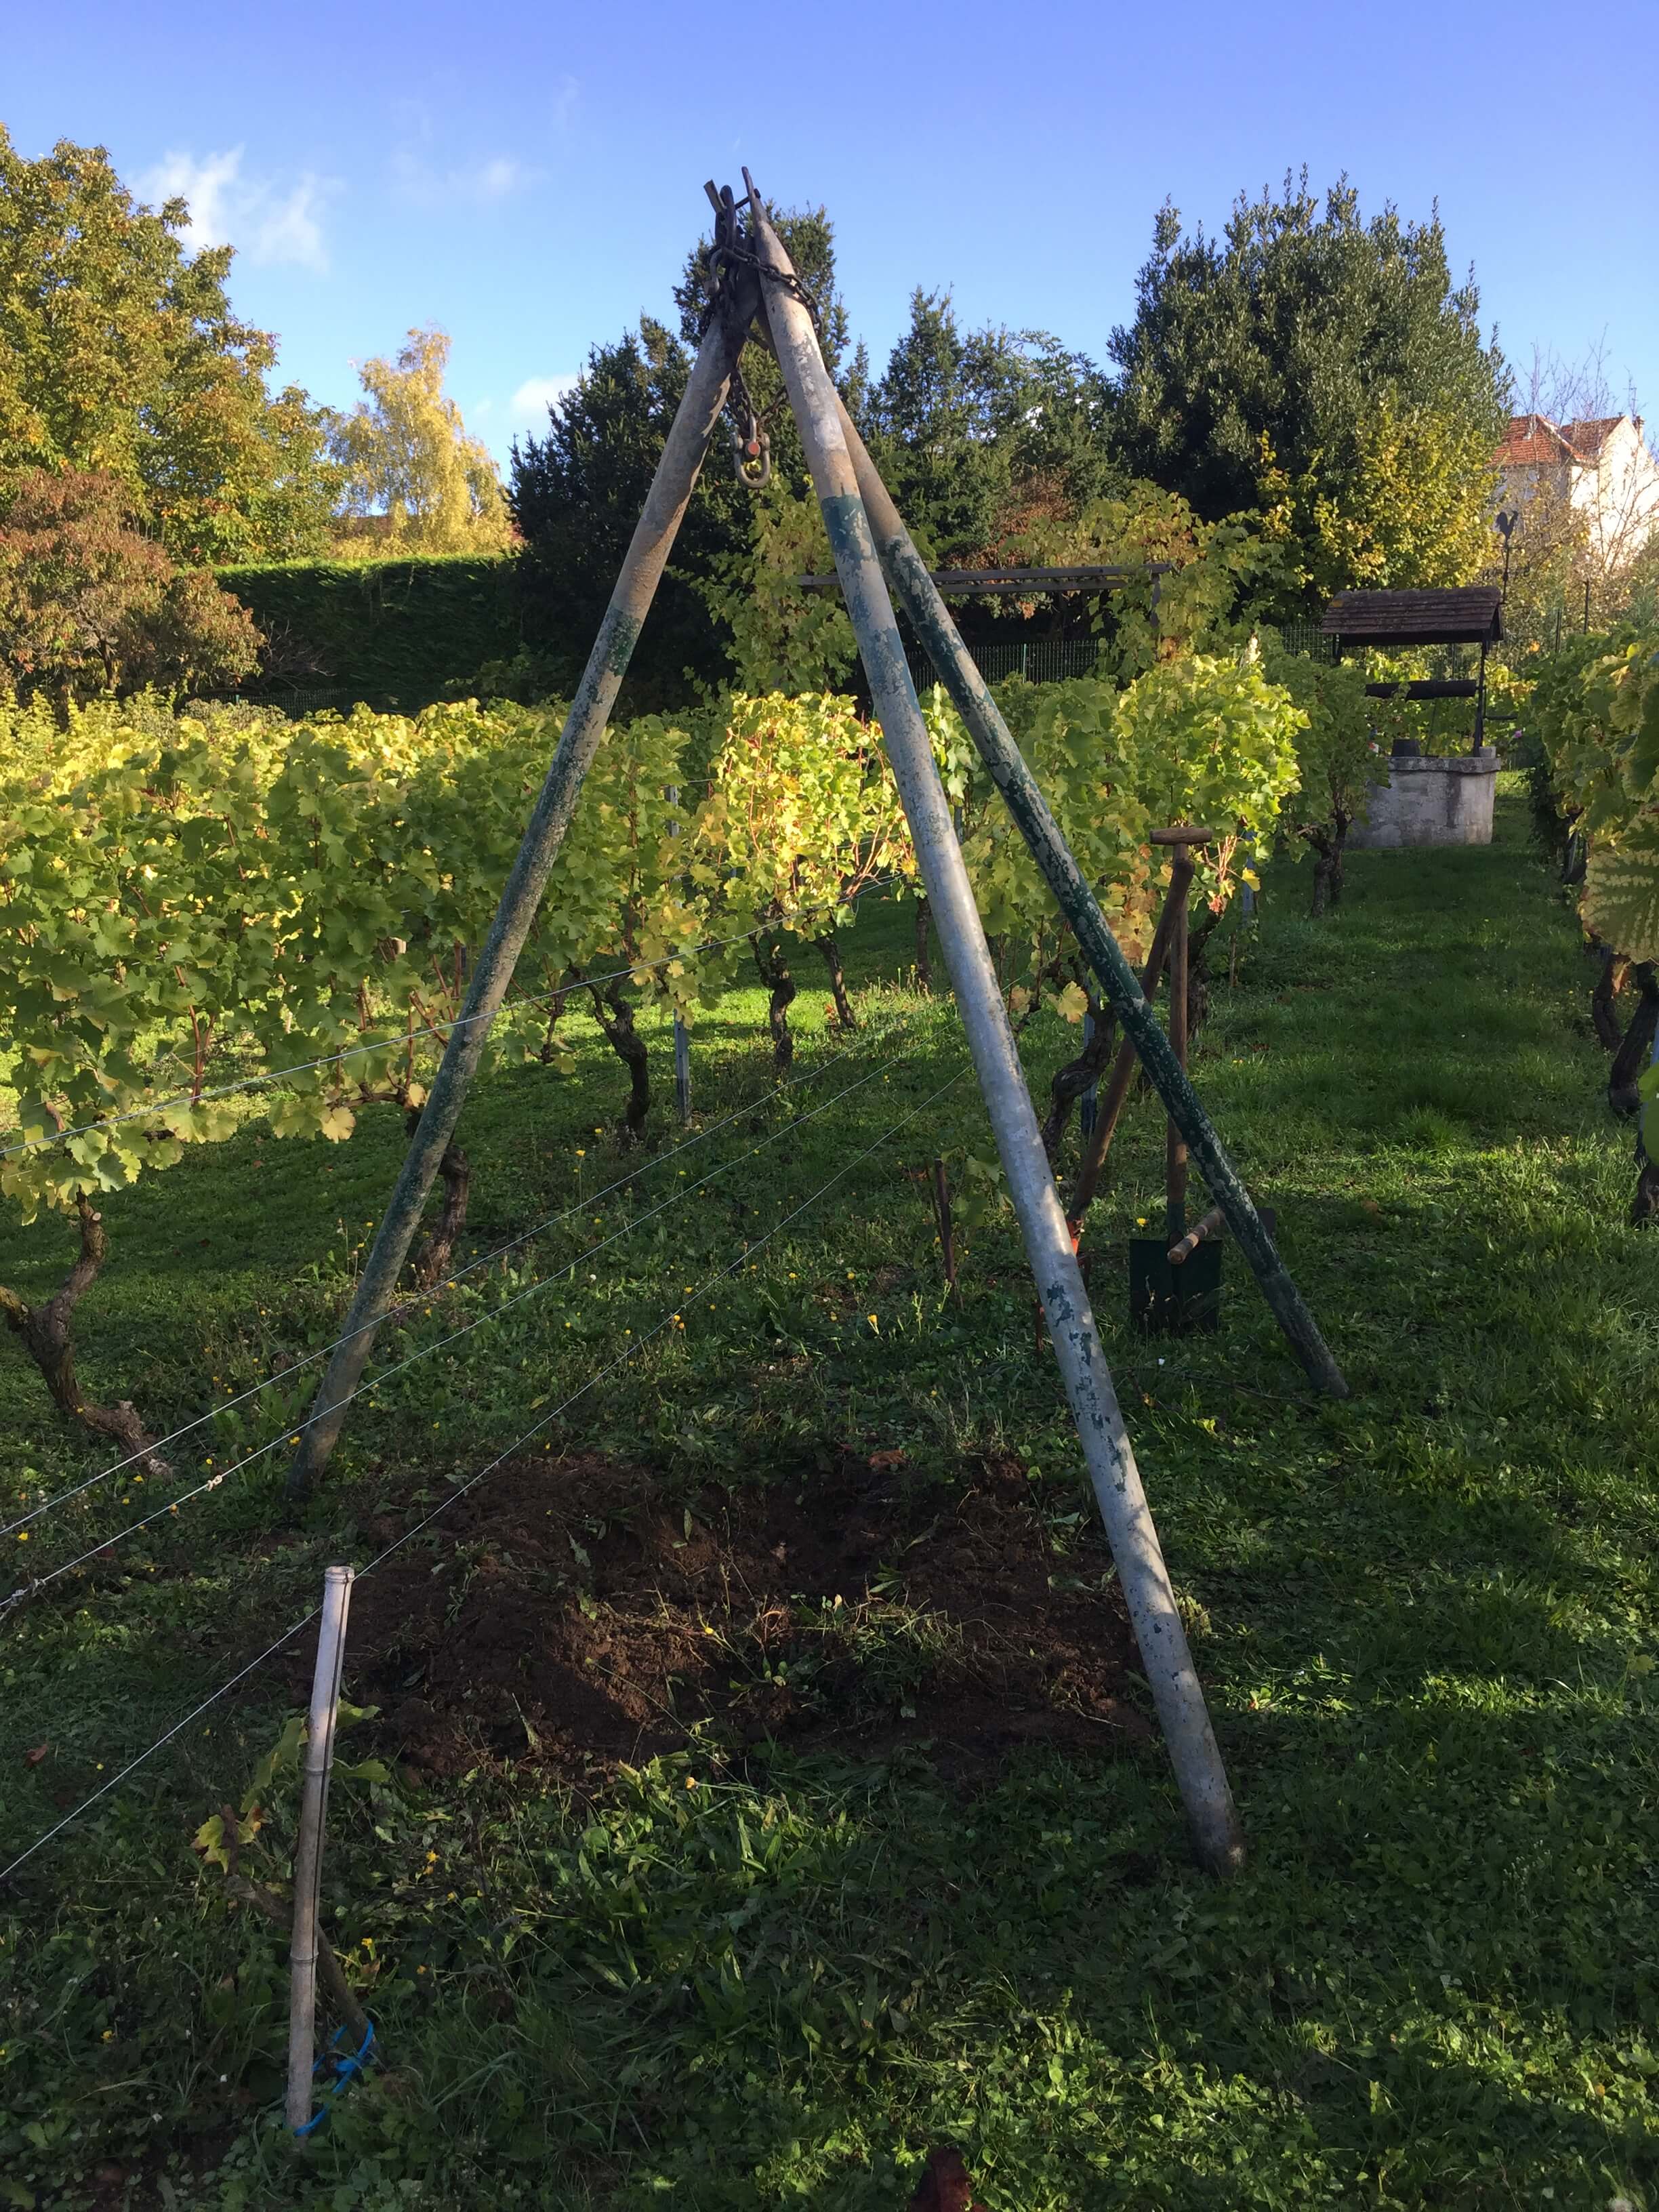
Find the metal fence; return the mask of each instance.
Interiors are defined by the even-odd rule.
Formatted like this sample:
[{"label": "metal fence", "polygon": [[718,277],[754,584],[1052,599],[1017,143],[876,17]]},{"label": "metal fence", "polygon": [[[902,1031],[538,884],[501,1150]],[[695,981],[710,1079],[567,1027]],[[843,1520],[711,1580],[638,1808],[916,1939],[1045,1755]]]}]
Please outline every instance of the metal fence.
[{"label": "metal fence", "polygon": [[1335,659],[1334,640],[1322,634],[1320,625],[1311,623],[1289,623],[1279,626],[1279,635],[1285,651],[1331,664]]},{"label": "metal fence", "polygon": [[[995,682],[1017,674],[1033,683],[1056,682],[1094,673],[1099,661],[1100,641],[1092,638],[1079,640],[1043,640],[994,642],[969,647],[974,662],[988,682]],[[940,681],[930,658],[921,647],[914,645],[906,651],[912,678],[920,691]]]}]

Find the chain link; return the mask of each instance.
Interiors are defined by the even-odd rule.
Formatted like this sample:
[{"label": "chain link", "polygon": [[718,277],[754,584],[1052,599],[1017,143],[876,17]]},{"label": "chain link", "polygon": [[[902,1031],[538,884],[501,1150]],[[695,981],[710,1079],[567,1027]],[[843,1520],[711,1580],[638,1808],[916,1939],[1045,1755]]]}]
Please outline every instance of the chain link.
[{"label": "chain link", "polygon": [[[717,199],[714,236],[704,260],[709,280],[709,297],[700,324],[699,337],[704,336],[726,303],[738,269],[753,269],[759,280],[787,289],[805,309],[822,344],[822,322],[817,302],[794,271],[779,272],[763,264],[753,250],[740,240],[738,207],[727,187]],[[766,424],[766,411],[757,407],[743,375],[740,359],[732,368],[726,410],[732,419],[728,426],[737,482],[753,495],[769,483],[772,469],[770,441]]]}]

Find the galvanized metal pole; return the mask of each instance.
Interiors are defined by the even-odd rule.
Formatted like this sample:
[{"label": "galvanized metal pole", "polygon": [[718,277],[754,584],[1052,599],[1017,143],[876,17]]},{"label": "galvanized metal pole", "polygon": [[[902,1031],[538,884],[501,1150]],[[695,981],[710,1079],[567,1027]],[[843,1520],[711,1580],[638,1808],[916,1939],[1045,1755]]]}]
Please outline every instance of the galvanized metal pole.
[{"label": "galvanized metal pole", "polygon": [[325,1810],[332,1761],[353,1568],[331,1565],[326,1571],[310,1707],[295,1864],[290,1946],[291,1976],[287,2118],[291,2130],[304,2128],[311,2116],[314,2057],[319,1894]]},{"label": "galvanized metal pole", "polygon": [[1348,1386],[1183,1069],[1179,1065],[1134,974],[1076,865],[1022,756],[846,411],[838,405],[841,427],[883,567],[1078,939],[1082,951],[1242,1249],[1276,1319],[1314,1384],[1334,1397],[1347,1397]]},{"label": "galvanized metal pole", "polygon": [[289,1470],[288,1494],[301,1497],[327,1462],[371,1352],[375,1332],[390,1307],[427,1200],[536,913],[691,494],[756,308],[753,280],[746,276],[702,341],[605,617],[454,1027],[358,1285],[343,1334],[320,1385]]},{"label": "galvanized metal pole", "polygon": [[763,276],[762,303],[819,498],[839,577],[908,823],[1002,1164],[1200,1862],[1218,1875],[1243,1864],[1243,1837],[1045,1152],[1035,1113],[860,501],[834,386],[823,363],[809,314],[793,289],[793,270],[745,173]]},{"label": "galvanized metal pole", "polygon": [[692,1097],[690,1051],[690,1034],[683,1020],[677,1014],[674,1018],[672,1033],[675,1086],[678,1113],[682,1126],[689,1125],[692,1115]]},{"label": "galvanized metal pole", "polygon": [[[678,1118],[683,1127],[689,1125],[693,1113],[690,1048],[690,1033],[681,1017],[677,1012],[672,1018],[672,1042],[676,1102]],[[680,798],[678,787],[669,787],[667,794],[670,805],[678,809]],[[680,822],[676,819],[670,823],[669,835],[677,837],[680,831]]]}]

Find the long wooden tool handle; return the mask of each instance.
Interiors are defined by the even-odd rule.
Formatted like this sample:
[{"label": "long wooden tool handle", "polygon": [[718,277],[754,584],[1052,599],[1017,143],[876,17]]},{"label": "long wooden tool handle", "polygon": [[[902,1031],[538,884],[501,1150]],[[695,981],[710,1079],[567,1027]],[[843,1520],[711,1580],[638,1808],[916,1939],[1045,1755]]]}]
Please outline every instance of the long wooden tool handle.
[{"label": "long wooden tool handle", "polygon": [[[1188,904],[1194,869],[1185,846],[1181,848],[1172,866],[1169,897],[1173,912],[1169,967],[1170,984],[1169,1039],[1177,1066],[1185,1072],[1188,1057]],[[1166,1127],[1166,1231],[1169,1243],[1176,1243],[1185,1235],[1188,1155],[1187,1141],[1171,1116]]]},{"label": "long wooden tool handle", "polygon": [[[1080,1167],[1066,1214],[1075,1245],[1084,1217],[1096,1193],[1118,1121],[1125,1103],[1138,1057],[1133,1041],[1126,1040],[1119,1049],[1085,1156]],[[1140,982],[1144,996],[1152,1000],[1158,988],[1169,948],[1174,908],[1172,885],[1163,907]]]}]

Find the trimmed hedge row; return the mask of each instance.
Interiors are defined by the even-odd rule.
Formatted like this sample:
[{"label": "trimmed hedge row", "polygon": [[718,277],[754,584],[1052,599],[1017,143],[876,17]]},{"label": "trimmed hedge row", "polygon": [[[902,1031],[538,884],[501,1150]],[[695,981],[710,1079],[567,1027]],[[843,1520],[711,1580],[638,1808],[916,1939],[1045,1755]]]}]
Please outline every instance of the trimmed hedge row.
[{"label": "trimmed hedge row", "polygon": [[[343,689],[378,706],[410,711],[470,690],[485,663],[511,659],[521,644],[515,566],[512,555],[485,557],[462,555],[410,556],[374,562],[314,562],[228,566],[216,572],[220,584],[245,605],[273,645],[277,665],[295,684]],[[282,683],[267,680],[260,688],[279,696]]]}]

